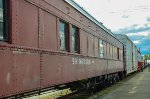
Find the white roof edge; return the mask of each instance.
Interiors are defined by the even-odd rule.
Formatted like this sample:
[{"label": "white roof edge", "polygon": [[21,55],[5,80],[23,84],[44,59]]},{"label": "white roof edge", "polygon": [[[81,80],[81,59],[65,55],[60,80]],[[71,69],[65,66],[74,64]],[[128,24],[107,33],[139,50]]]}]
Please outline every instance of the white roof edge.
[{"label": "white roof edge", "polygon": [[104,26],[103,27],[102,23],[97,20],[85,10],[79,5],[74,1],[72,0],[65,0],[65,1],[75,8],[77,10],[88,18],[93,22],[99,26],[108,33],[114,37],[118,40],[118,38],[116,38],[116,36],[108,29]]}]

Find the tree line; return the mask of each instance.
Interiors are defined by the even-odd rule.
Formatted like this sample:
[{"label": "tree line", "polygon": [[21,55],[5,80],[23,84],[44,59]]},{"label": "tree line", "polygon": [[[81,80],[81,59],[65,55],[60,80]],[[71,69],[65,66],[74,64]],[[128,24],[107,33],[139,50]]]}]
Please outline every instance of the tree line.
[{"label": "tree line", "polygon": [[146,54],[148,55],[144,55],[144,59],[146,60],[150,60],[150,54]]}]

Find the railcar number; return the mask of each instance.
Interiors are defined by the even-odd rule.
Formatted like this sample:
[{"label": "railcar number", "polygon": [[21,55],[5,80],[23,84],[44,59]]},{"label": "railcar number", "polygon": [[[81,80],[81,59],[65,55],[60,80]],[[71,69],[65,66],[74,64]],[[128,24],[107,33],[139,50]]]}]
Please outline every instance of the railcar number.
[{"label": "railcar number", "polygon": [[94,61],[90,59],[82,58],[72,58],[72,64],[76,65],[74,64],[85,65],[90,65],[94,63]]}]

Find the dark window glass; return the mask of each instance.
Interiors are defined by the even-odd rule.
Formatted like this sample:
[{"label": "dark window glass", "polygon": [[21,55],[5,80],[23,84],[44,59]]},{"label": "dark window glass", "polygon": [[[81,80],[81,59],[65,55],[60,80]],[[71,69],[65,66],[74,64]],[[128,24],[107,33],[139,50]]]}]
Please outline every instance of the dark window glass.
[{"label": "dark window glass", "polygon": [[117,59],[119,60],[120,59],[119,56],[120,52],[119,54],[119,48],[117,48]]},{"label": "dark window glass", "polygon": [[79,51],[79,29],[77,27],[73,26],[72,27],[72,51],[78,53]]},{"label": "dark window glass", "polygon": [[3,40],[4,38],[3,23],[4,21],[3,18],[3,0],[0,0],[0,40]]},{"label": "dark window glass", "polygon": [[4,41],[5,40],[7,39],[7,33],[8,31],[7,32],[8,28],[8,23],[7,16],[8,18],[7,13],[7,0],[0,0],[0,40]]},{"label": "dark window glass", "polygon": [[114,46],[112,44],[112,60],[114,57]]},{"label": "dark window glass", "polygon": [[62,21],[60,21],[60,27],[59,31],[60,35],[60,50],[64,51],[68,51],[68,45],[69,41],[68,43],[69,31],[69,26],[66,22]]}]

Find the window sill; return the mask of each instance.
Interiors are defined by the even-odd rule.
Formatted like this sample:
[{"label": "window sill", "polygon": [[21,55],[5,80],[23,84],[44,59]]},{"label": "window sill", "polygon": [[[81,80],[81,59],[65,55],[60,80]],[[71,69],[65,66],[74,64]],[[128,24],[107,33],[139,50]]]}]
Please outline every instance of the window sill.
[{"label": "window sill", "polygon": [[0,38],[0,44],[9,44],[7,40],[1,40]]}]

